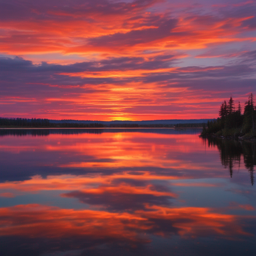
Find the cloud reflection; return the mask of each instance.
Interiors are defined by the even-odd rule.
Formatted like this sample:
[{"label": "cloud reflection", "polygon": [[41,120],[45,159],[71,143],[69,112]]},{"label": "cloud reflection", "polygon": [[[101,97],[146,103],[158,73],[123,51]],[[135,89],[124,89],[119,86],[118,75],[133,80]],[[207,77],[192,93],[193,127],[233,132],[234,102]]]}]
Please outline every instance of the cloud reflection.
[{"label": "cloud reflection", "polygon": [[[208,147],[196,134],[177,133],[130,131],[116,131],[116,132],[65,134],[57,133],[46,136],[23,136],[17,137],[10,135],[1,137],[0,155],[1,165],[0,201],[2,205],[0,209],[0,254],[3,250],[3,255],[15,255],[19,251],[25,255],[45,255],[53,253],[83,255],[103,255],[98,250],[111,247],[110,253],[128,251],[126,255],[155,255],[150,248],[159,247],[156,241],[168,241],[168,252],[175,247],[177,241],[187,246],[194,241],[223,241],[227,244],[244,241],[249,242],[255,238],[255,205],[253,200],[254,188],[246,189],[246,184],[241,180],[235,184],[229,182],[229,172],[222,167],[217,146]],[[247,178],[247,163],[241,170],[241,176],[245,172]],[[239,203],[233,203],[239,198]]]}]

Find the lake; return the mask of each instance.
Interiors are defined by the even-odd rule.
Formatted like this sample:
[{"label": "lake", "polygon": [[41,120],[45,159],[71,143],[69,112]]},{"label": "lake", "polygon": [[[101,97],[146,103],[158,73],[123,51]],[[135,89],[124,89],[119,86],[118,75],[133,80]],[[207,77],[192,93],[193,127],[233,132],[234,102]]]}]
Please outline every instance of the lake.
[{"label": "lake", "polygon": [[254,182],[254,168],[256,164],[256,145],[251,142],[226,141],[215,139],[205,140],[199,137],[200,130],[196,129],[179,130],[169,129],[64,129],[56,130],[0,130],[0,256],[22,255],[49,256],[108,255],[186,255],[233,255],[256,256],[256,186]]}]

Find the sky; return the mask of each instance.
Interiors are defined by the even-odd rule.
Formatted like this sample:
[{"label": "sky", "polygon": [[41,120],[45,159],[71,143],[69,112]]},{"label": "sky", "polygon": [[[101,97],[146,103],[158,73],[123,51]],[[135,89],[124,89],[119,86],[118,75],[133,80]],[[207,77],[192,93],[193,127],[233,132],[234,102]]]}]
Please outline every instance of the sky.
[{"label": "sky", "polygon": [[0,117],[44,118],[56,119],[97,120],[107,121],[114,120],[149,120],[217,118],[220,104],[232,95],[237,105],[240,100],[243,105],[251,92],[256,94],[256,1],[226,0],[182,0],[176,1],[162,0],[9,0],[0,0]]}]

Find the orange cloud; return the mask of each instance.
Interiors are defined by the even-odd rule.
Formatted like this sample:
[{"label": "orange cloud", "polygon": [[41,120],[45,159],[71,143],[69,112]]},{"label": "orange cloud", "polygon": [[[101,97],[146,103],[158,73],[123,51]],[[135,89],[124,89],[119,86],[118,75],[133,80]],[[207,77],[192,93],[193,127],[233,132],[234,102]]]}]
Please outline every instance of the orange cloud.
[{"label": "orange cloud", "polygon": [[[138,211],[133,214],[125,213],[112,213],[104,211],[63,209],[39,205],[19,205],[14,207],[0,208],[0,231],[1,236],[16,236],[46,238],[60,238],[78,236],[88,237],[90,240],[99,239],[115,240],[119,241],[132,242],[138,241],[143,242],[150,242],[149,238],[142,236],[143,233],[167,236],[176,233],[181,236],[197,237],[202,236],[217,235],[229,238],[232,238],[238,235],[248,236],[252,235],[243,230],[235,216],[223,214],[215,213],[206,208],[192,208],[194,207],[180,208],[148,207],[148,211]],[[165,228],[165,231],[161,230],[161,220],[169,224],[169,230]]]},{"label": "orange cloud", "polygon": [[[249,77],[255,73],[251,64],[238,60],[242,57],[241,49],[249,49],[255,38],[252,32],[254,29],[255,5],[252,1],[232,6],[232,10],[227,6],[219,6],[216,13],[216,7],[208,6],[207,12],[201,12],[200,7],[191,5],[189,3],[175,4],[164,1],[153,0],[131,3],[102,1],[101,5],[93,2],[83,5],[75,1],[67,8],[61,5],[50,5],[43,6],[39,3],[29,4],[31,0],[21,4],[20,10],[12,0],[7,5],[3,4],[0,8],[3,12],[0,18],[0,51],[3,55],[1,83],[6,88],[1,91],[0,111],[4,117],[36,117],[55,119],[127,120],[182,119],[215,118],[218,107],[225,97],[236,94],[239,101],[253,86]],[[6,57],[18,55],[24,59],[13,60],[12,65]],[[202,57],[208,56],[208,52],[215,48],[222,49],[211,54],[211,60]],[[27,59],[32,60],[36,63],[28,63]],[[227,61],[234,58],[239,61]]]}]

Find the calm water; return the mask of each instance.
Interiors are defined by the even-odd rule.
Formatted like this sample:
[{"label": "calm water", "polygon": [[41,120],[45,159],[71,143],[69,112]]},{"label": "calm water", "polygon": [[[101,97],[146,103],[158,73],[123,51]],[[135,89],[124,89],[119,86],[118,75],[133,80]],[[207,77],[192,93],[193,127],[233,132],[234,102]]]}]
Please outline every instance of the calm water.
[{"label": "calm water", "polygon": [[214,140],[205,141],[198,137],[199,130],[174,131],[169,129],[149,130],[118,130],[60,130],[0,131],[0,255],[76,256],[81,255],[214,255],[256,255],[256,186],[254,180],[253,168],[256,164],[256,144]]}]

